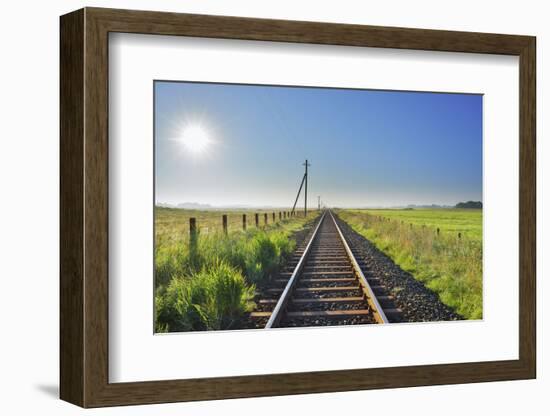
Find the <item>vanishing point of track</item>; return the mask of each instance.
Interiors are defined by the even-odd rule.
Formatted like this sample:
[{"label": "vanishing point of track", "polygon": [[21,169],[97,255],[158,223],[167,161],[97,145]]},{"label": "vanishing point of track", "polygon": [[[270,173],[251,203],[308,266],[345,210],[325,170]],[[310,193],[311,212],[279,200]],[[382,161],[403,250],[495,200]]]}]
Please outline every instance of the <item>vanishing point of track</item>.
[{"label": "vanishing point of track", "polygon": [[263,311],[251,313],[251,318],[268,319],[265,328],[368,324],[386,324],[400,314],[400,310],[395,308],[392,296],[384,296],[384,290],[375,276],[365,276],[362,269],[363,264],[357,260],[331,211],[327,209],[322,215],[310,236],[294,253],[286,267],[274,282],[275,286],[266,291],[266,296],[258,302]]}]

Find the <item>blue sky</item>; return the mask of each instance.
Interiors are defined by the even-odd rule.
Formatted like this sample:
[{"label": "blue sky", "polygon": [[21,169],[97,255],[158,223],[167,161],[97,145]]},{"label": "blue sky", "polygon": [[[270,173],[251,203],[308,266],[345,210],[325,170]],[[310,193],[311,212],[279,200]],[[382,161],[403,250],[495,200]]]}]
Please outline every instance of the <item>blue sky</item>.
[{"label": "blue sky", "polygon": [[[310,161],[308,204],[317,206],[317,194],[330,206],[350,207],[371,206],[394,206],[410,204],[454,204],[461,201],[482,199],[482,95],[313,88],[173,82],[156,81],[155,86],[155,157],[156,203],[200,202],[213,205],[292,206],[303,172],[303,163],[306,158]],[[208,140],[202,152],[196,153],[185,146],[186,128],[189,132],[199,125]]]}]

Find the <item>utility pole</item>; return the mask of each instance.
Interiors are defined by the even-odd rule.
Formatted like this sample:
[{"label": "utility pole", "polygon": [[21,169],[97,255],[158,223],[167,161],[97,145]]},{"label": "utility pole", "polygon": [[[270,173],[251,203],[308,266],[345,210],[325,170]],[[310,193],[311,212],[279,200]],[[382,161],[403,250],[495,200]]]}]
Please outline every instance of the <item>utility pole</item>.
[{"label": "utility pole", "polygon": [[305,167],[305,176],[304,174],[305,180],[305,188],[304,207],[304,215],[306,218],[307,214],[307,195],[308,175],[308,167],[311,166],[308,162],[307,158],[304,165]]},{"label": "utility pole", "polygon": [[321,207],[320,196],[318,196],[318,209],[320,212]]},{"label": "utility pole", "polygon": [[307,216],[307,189],[308,171],[308,167],[311,166],[306,158],[305,164],[304,162],[303,166],[305,166],[305,172],[302,178],[302,179],[294,204],[292,208],[291,214],[293,215],[295,211],[296,205],[298,201],[302,188],[305,182],[305,189],[304,210],[304,215]]}]

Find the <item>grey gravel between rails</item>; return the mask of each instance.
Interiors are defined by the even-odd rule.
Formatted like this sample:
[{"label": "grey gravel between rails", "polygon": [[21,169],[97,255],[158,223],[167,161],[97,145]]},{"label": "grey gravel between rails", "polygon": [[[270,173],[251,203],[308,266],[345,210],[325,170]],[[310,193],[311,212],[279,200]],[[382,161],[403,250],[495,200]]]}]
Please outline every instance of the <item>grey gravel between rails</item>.
[{"label": "grey gravel between rails", "polygon": [[465,319],[456,313],[452,309],[441,302],[437,294],[426,287],[409,273],[400,268],[394,261],[381,251],[370,241],[356,232],[344,221],[334,214],[335,218],[350,246],[356,253],[358,262],[364,261],[363,272],[367,278],[370,276],[379,278],[381,282],[386,288],[387,293],[395,297],[395,305],[402,310],[402,322],[454,321]]},{"label": "grey gravel between rails", "polygon": [[345,319],[336,320],[323,318],[322,317],[316,318],[306,318],[286,319],[284,323],[279,328],[287,328],[298,327],[302,328],[307,327],[334,326],[354,325],[367,324],[373,324],[375,323],[372,317],[367,315],[368,316],[360,316],[352,317]]}]

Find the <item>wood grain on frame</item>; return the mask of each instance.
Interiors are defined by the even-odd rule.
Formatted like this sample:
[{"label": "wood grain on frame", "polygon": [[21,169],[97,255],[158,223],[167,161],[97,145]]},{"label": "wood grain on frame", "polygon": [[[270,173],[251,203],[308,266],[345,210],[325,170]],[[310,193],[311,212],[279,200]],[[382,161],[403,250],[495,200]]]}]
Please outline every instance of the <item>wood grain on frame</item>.
[{"label": "wood grain on frame", "polygon": [[[61,159],[60,328],[60,395],[62,399],[84,407],[137,404],[355,390],[534,378],[536,373],[535,292],[536,197],[535,182],[535,53],[535,37],[367,26],[138,11],[86,8],[61,17],[61,82],[60,101]],[[519,360],[282,374],[127,383],[108,383],[108,36],[108,32],[115,32],[340,45],[476,53],[515,55],[520,57],[520,189],[510,192],[520,192],[520,274]]]},{"label": "wood grain on frame", "polygon": [[84,405],[83,379],[85,370],[82,351],[84,346],[84,320],[83,310],[84,296],[83,285],[84,281],[83,266],[84,245],[83,208],[84,184],[83,180],[84,164],[83,154],[84,120],[83,108],[84,100],[84,37],[84,11],[80,10],[62,18],[60,28],[61,32],[60,59],[61,74],[60,85],[60,162],[60,278],[60,397],[78,405]]}]

